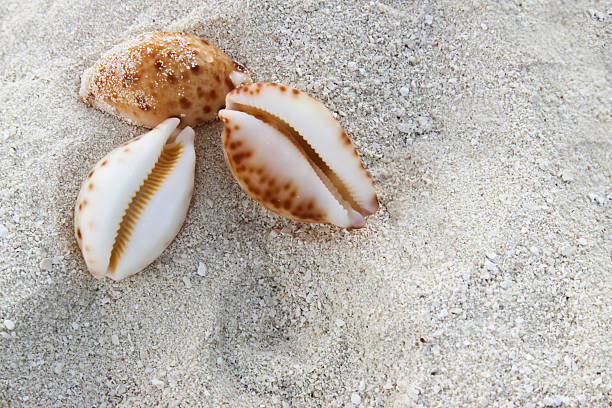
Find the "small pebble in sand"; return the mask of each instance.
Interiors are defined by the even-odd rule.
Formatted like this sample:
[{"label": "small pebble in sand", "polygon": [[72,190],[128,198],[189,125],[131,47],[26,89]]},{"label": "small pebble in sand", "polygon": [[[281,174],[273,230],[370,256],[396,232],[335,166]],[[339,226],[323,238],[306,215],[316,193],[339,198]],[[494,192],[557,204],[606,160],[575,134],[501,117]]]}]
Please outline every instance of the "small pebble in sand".
[{"label": "small pebble in sand", "polygon": [[186,288],[188,289],[192,287],[192,285],[188,277],[183,277],[182,279],[184,283]]},{"label": "small pebble in sand", "polygon": [[485,259],[484,265],[485,269],[492,272],[497,272],[498,270],[498,268],[496,264],[487,259],[486,261]]},{"label": "small pebble in sand", "polygon": [[111,341],[113,345],[118,346],[119,344],[119,339],[117,334],[113,334],[111,337]]},{"label": "small pebble in sand", "polygon": [[402,123],[397,126],[398,130],[402,133],[409,134],[412,132],[413,128],[410,124],[406,123]]},{"label": "small pebble in sand", "polygon": [[570,170],[566,169],[564,169],[561,173],[560,175],[562,180],[567,183],[574,181],[574,177],[572,172]]},{"label": "small pebble in sand", "polygon": [[335,322],[337,327],[343,327],[345,324],[345,322],[341,319],[337,318]]},{"label": "small pebble in sand", "polygon": [[407,97],[409,95],[410,91],[410,87],[408,86],[404,86],[399,89],[399,91],[401,96],[403,97]]},{"label": "small pebble in sand", "polygon": [[187,256],[183,254],[178,254],[180,255],[176,255],[172,258],[173,262],[177,263],[178,264],[183,264],[187,262],[188,258]]},{"label": "small pebble in sand", "polygon": [[4,326],[5,326],[7,330],[11,331],[15,329],[15,323],[12,321],[8,319],[5,319],[4,322]]},{"label": "small pebble in sand", "polygon": [[433,21],[433,16],[429,15],[426,15],[425,18],[425,23],[428,25],[432,25]]},{"label": "small pebble in sand", "polygon": [[352,404],[357,405],[359,405],[361,402],[361,398],[359,394],[355,392],[351,394],[351,400]]},{"label": "small pebble in sand", "polygon": [[44,258],[40,263],[39,265],[40,269],[47,271],[51,271],[52,269],[52,259],[50,258]]},{"label": "small pebble in sand", "polygon": [[8,236],[8,230],[4,225],[0,224],[0,238],[6,238],[4,237]]},{"label": "small pebble in sand", "polygon": [[205,264],[201,262],[200,261],[197,270],[197,275],[202,277],[206,275],[207,271],[207,268]]},{"label": "small pebble in sand", "polygon": [[576,248],[570,245],[564,245],[559,251],[560,254],[565,257],[569,257],[573,256],[576,252]]},{"label": "small pebble in sand", "polygon": [[152,385],[160,389],[164,387],[165,385],[165,383],[159,379],[153,378],[151,381]]}]

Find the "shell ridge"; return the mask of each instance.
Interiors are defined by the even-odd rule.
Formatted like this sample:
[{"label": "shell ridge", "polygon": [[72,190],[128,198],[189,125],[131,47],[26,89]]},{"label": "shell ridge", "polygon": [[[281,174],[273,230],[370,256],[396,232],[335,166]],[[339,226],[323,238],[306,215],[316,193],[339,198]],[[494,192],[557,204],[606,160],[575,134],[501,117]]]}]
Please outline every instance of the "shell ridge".
[{"label": "shell ridge", "polygon": [[162,150],[154,166],[136,192],[132,197],[128,206],[125,210],[115,236],[111,252],[109,256],[108,269],[111,273],[115,271],[119,260],[127,245],[131,237],[134,226],[138,220],[141,213],[146,207],[148,202],[168,176],[180,157],[183,150],[183,143],[179,142],[172,145],[165,145]]}]

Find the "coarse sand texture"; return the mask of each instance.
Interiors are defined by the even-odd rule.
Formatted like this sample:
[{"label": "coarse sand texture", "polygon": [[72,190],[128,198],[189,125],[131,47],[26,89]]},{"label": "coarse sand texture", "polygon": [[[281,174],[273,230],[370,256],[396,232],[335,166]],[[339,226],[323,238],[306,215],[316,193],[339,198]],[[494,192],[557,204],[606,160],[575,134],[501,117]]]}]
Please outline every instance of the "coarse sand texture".
[{"label": "coarse sand texture", "polygon": [[[612,398],[612,9],[610,1],[563,1],[287,0],[124,2],[60,0],[23,2],[3,0],[0,9],[0,407],[584,407],[609,408]],[[196,34],[245,66],[255,82],[278,82],[299,89],[324,103],[345,130],[373,181],[380,207],[359,230],[296,222],[269,211],[243,192],[225,162],[219,119],[195,126],[195,187],[185,223],[170,246],[143,271],[119,282],[90,276],[74,234],[74,206],[82,183],[96,163],[114,148],[148,131],[83,103],[79,95],[82,73],[115,45],[155,30]]]}]

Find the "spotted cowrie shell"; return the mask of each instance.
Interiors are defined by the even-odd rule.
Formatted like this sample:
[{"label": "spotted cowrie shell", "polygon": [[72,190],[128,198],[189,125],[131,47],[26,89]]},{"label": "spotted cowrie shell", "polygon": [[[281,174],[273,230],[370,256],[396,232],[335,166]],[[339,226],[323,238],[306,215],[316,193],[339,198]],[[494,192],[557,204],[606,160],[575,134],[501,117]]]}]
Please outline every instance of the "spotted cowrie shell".
[{"label": "spotted cowrie shell", "polygon": [[139,272],[159,256],[175,237],[185,220],[194,185],[195,153],[193,144],[194,133],[190,126],[178,131],[179,119],[171,117],[146,134],[135,138],[112,151],[97,163],[88,175],[77,198],[75,210],[75,235],[89,271],[96,277],[107,277],[118,280]]},{"label": "spotted cowrie shell", "polygon": [[169,117],[181,118],[181,126],[195,126],[216,118],[218,110],[223,107],[225,95],[231,90],[243,84],[253,82],[245,69],[212,44],[192,34],[176,32],[156,32],[141,35],[118,45],[105,54],[90,68],[85,71],[81,80],[80,97],[86,103],[131,123],[151,128]]},{"label": "spotted cowrie shell", "polygon": [[267,208],[279,214],[298,221],[313,223],[331,223],[342,227],[355,228],[364,226],[365,218],[378,210],[378,201],[371,178],[365,169],[350,139],[340,124],[323,104],[304,92],[286,85],[271,83],[258,83],[241,86],[226,95],[226,108],[218,113],[224,124],[222,139],[225,157],[231,171],[241,186],[249,195]]}]

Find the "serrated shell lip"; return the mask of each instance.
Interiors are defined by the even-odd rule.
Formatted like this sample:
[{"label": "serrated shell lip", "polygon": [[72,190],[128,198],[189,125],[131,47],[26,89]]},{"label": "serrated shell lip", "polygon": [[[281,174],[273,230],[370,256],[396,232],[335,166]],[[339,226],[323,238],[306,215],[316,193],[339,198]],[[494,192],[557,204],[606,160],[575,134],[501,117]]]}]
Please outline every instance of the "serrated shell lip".
[{"label": "serrated shell lip", "polygon": [[[286,85],[282,85],[274,83],[258,83],[243,86],[232,91],[226,96],[226,109],[250,113],[257,118],[273,124],[278,128],[280,123],[304,141],[300,143],[303,150],[312,150],[304,154],[309,160],[314,157],[317,162],[316,167],[324,169],[330,162],[329,158],[324,158],[312,144],[308,136],[296,129],[290,120],[269,110],[267,105],[258,103],[257,99],[271,92],[276,92],[275,97],[283,95],[283,101],[289,103],[294,99],[307,110],[315,109],[320,112],[315,115],[318,119],[329,122],[330,129],[341,137],[343,142],[351,151],[350,158],[354,171],[360,174],[359,188],[363,188],[364,182],[369,192],[362,192],[361,204],[356,202],[355,183],[346,185],[343,176],[337,175],[333,169],[329,168],[324,172],[329,179],[334,180],[331,184],[343,191],[340,195],[343,200],[349,203],[349,207],[358,211],[364,216],[370,215],[378,210],[378,202],[371,178],[365,170],[350,140],[340,125],[325,106],[311,96],[299,90]],[[223,113],[219,112],[221,118]]]},{"label": "serrated shell lip", "polygon": [[[346,228],[357,228],[363,226],[364,220],[362,215],[342,203],[330,190],[294,145],[275,129],[264,122],[243,112],[232,110],[221,110],[220,116],[225,125],[222,135],[225,157],[231,172],[247,194],[270,210],[294,220],[309,223],[318,223],[329,222]],[[252,157],[249,153],[250,149],[240,152],[234,148],[243,142],[230,141],[230,135],[236,132],[241,140],[240,131],[235,128],[245,129],[249,128],[255,136],[268,132],[273,132],[267,136],[275,135],[281,139],[265,144],[267,152],[254,150]],[[269,166],[261,167],[256,172],[254,166],[264,157],[275,157],[276,159],[268,162]],[[282,176],[284,172],[274,173],[273,167],[278,170],[292,166],[292,175]],[[260,181],[253,184],[254,180],[248,181],[254,173],[260,174]],[[251,168],[245,173],[241,157],[246,158],[246,165]],[[299,155],[295,161],[289,161],[288,155]],[[266,180],[276,180],[276,187],[272,184],[265,185]],[[323,198],[320,194],[326,197],[323,201],[318,201],[315,197]],[[248,146],[252,146],[251,142],[242,138]],[[304,175],[310,180],[304,185]],[[285,152],[278,155],[278,148]],[[270,147],[277,152],[272,154]],[[268,168],[262,173],[264,167]],[[267,195],[273,191],[272,196]]]},{"label": "serrated shell lip", "polygon": [[[140,136],[112,151],[98,162],[83,185],[75,206],[75,234],[89,270],[96,277],[108,277],[115,280],[120,280],[141,270],[154,260],[172,240],[184,222],[193,190],[195,155],[193,149],[194,131],[189,127],[182,130],[175,129],[179,122],[177,118],[171,118],[160,124],[146,135]],[[127,241],[127,252],[118,258],[117,268],[114,272],[105,257],[111,257],[115,247],[121,224],[126,220],[126,215],[138,192],[143,191],[143,186],[154,187],[143,193],[149,194],[140,209],[134,227],[127,230],[137,242]],[[130,179],[130,175],[123,174],[123,180],[112,175],[130,168],[129,157],[135,158],[155,151],[159,152],[151,159],[145,159],[144,163],[152,163],[153,167],[148,171],[139,171],[142,176],[134,174],[130,183],[125,191],[136,191],[127,198],[117,202],[115,197],[123,197],[123,192],[114,193],[116,184],[124,183],[126,179]],[[159,208],[160,200],[164,201],[168,193],[167,183],[178,183],[177,187],[173,187],[169,208],[175,208],[174,213],[163,217],[167,219],[159,225],[144,229],[140,226],[160,212],[150,207]],[[160,158],[171,149],[178,149],[175,163],[161,162]],[[87,182],[96,182],[95,189],[90,189]],[[107,218],[103,213],[122,214]],[[93,223],[102,226],[94,228],[88,224]],[[83,202],[89,200],[86,207],[81,209]],[[118,219],[118,224],[112,223],[114,218]],[[136,160],[132,166],[140,166]],[[129,185],[138,186],[134,190]],[[161,165],[161,170],[155,171]],[[151,243],[146,242],[151,237]]]}]

